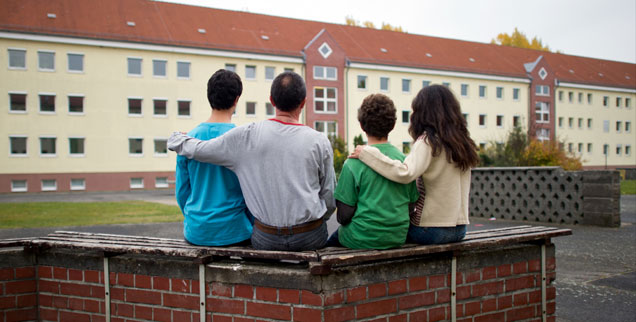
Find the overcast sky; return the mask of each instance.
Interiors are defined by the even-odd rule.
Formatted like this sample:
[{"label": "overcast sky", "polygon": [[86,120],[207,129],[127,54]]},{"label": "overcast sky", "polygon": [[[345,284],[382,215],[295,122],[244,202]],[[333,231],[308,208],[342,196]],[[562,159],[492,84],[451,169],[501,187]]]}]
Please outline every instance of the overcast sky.
[{"label": "overcast sky", "polygon": [[512,33],[516,27],[530,39],[536,36],[553,51],[557,50],[567,54],[627,62],[636,63],[636,0],[534,0],[530,1],[506,0],[439,0],[435,1],[421,0],[333,0],[311,1],[288,0],[164,0],[203,6],[301,19],[344,24],[346,16],[351,16],[360,22],[371,21],[379,28],[384,22],[400,26],[409,33],[488,43],[501,32]]}]

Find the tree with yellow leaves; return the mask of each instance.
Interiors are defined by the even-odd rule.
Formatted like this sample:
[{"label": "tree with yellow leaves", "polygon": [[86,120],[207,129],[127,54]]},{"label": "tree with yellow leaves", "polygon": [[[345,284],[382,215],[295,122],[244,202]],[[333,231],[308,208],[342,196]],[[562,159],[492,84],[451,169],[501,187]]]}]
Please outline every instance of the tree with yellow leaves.
[{"label": "tree with yellow leaves", "polygon": [[[360,24],[360,22],[356,20],[351,16],[347,16],[346,15],[345,20],[346,25],[351,26],[365,27],[368,28],[376,29],[376,28],[373,22],[369,21],[365,21]],[[381,28],[379,29],[384,30],[389,30],[399,32],[404,32],[404,31],[401,26],[392,26],[391,24],[383,22]]]},{"label": "tree with yellow leaves", "polygon": [[535,36],[532,40],[528,40],[525,34],[521,32],[515,27],[514,31],[510,36],[506,33],[500,33],[496,38],[491,40],[491,44],[496,44],[521,48],[526,48],[539,50],[544,51],[551,51],[547,45],[543,45],[541,40]]}]

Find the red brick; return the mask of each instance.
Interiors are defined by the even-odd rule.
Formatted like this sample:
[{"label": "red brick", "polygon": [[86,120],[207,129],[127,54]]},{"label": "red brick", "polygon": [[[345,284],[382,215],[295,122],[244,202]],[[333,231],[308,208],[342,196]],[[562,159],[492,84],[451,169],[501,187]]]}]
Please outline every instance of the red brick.
[{"label": "red brick", "polygon": [[[227,316],[223,315],[213,314],[213,316],[212,318],[214,322],[233,322],[232,316]],[[197,319],[196,321],[198,321]]]},{"label": "red brick", "polygon": [[360,319],[385,314],[392,313],[397,311],[397,299],[387,299],[385,300],[375,301],[362,304],[358,304],[356,307],[356,319]]},{"label": "red brick", "polygon": [[240,284],[241,285],[235,285],[234,288],[234,297],[240,297],[242,298],[253,299],[253,287],[248,285],[244,285]]},{"label": "red brick", "polygon": [[100,283],[101,281],[101,277],[102,272],[90,270],[87,270],[83,272],[84,276],[84,281],[88,283]]},{"label": "red brick", "polygon": [[486,280],[496,278],[497,274],[497,268],[495,267],[486,267],[482,269],[482,280]]},{"label": "red brick", "polygon": [[158,292],[141,290],[127,289],[125,292],[125,298],[126,302],[142,303],[149,304],[153,304],[157,305],[161,304],[161,293]]},{"label": "red brick", "polygon": [[470,318],[462,319],[458,319],[457,322],[473,322],[473,320],[471,316]]},{"label": "red brick", "polygon": [[[15,310],[5,312],[5,321],[10,322],[17,321],[36,320],[37,318],[37,310],[34,306],[34,308]],[[61,321],[65,321],[67,320],[61,319]],[[80,322],[85,320],[77,320],[80,321]]]},{"label": "red brick", "polygon": [[5,294],[19,294],[37,292],[36,281],[34,280],[22,280],[20,281],[10,281],[5,283]]},{"label": "red brick", "polygon": [[[456,304],[456,317],[463,317],[464,315],[464,305],[462,304]],[[446,313],[449,317],[451,315],[450,308],[450,304]]]},{"label": "red brick", "polygon": [[429,317],[428,321],[436,321],[445,320],[446,318],[446,308],[444,307],[440,307],[436,308],[433,308],[429,310]]},{"label": "red brick", "polygon": [[170,288],[170,281],[168,278],[156,276],[152,276],[153,285],[153,289],[158,290],[169,290]]},{"label": "red brick", "polygon": [[15,278],[18,279],[22,279],[31,278],[35,277],[35,268],[33,267],[21,267],[15,269]]},{"label": "red brick", "polygon": [[280,289],[278,290],[279,294],[279,302],[298,304],[300,303],[300,292],[297,290],[284,289]]},{"label": "red brick", "polygon": [[324,305],[328,306],[331,305],[335,305],[340,304],[344,302],[344,291],[337,291],[339,292],[334,292],[328,295],[325,295],[325,298]]},{"label": "red brick", "polygon": [[91,322],[106,322],[105,316],[103,315],[92,314],[91,317]]},{"label": "red brick", "polygon": [[522,294],[517,294],[513,295],[513,305],[516,306],[522,306],[528,304],[528,293],[520,293]]},{"label": "red brick", "polygon": [[63,280],[67,280],[67,270],[66,268],[58,267],[53,267],[53,278]]},{"label": "red brick", "polygon": [[[104,298],[105,296],[105,290],[104,286],[91,286],[91,297],[98,298]],[[111,293],[112,295],[112,292]]]},{"label": "red brick", "polygon": [[552,271],[556,269],[556,259],[553,257],[546,259],[546,268],[548,271]]},{"label": "red brick", "polygon": [[391,316],[388,318],[389,322],[407,322],[408,320],[408,315],[406,314],[401,314],[403,315]]},{"label": "red brick", "polygon": [[116,307],[116,311],[115,315],[127,317],[134,317],[134,306],[129,304],[122,303],[118,303],[114,306]]},{"label": "red brick", "polygon": [[52,307],[52,296],[40,293],[38,295],[38,302],[40,307]]},{"label": "red brick", "polygon": [[[193,294],[197,294],[197,296],[200,292],[199,293],[200,285],[199,280],[192,280],[190,281],[191,289],[190,293]],[[204,295],[205,294],[207,294],[208,289],[206,285],[204,292],[205,291]]]},{"label": "red brick", "polygon": [[172,314],[173,312],[172,321],[186,322],[188,322],[192,321],[192,314],[191,312],[179,311],[174,310],[173,309]]},{"label": "red brick", "polygon": [[465,274],[465,282],[467,283],[471,283],[477,281],[479,281],[481,278],[481,271],[479,270],[474,270],[476,271],[472,271]]},{"label": "red brick", "polygon": [[369,322],[387,322],[387,317],[381,317],[383,318],[379,318],[368,320],[365,321]]},{"label": "red brick", "polygon": [[346,306],[338,308],[326,310],[324,314],[325,321],[335,322],[346,321],[355,319],[355,310],[353,306]]},{"label": "red brick", "polygon": [[224,284],[213,282],[211,288],[212,295],[216,296],[231,297],[232,297],[232,287]]},{"label": "red brick", "polygon": [[347,303],[358,302],[366,299],[366,287],[358,287],[350,289],[349,288],[346,292],[347,296]]},{"label": "red brick", "polygon": [[60,294],[77,296],[86,297],[90,297],[91,295],[91,287],[93,286],[83,284],[67,283],[60,283]]},{"label": "red brick", "polygon": [[152,287],[152,281],[150,276],[144,275],[134,275],[134,285],[136,288],[140,288],[151,289]]},{"label": "red brick", "polygon": [[260,300],[272,302],[276,302],[277,300],[277,289],[273,288],[265,287],[256,287],[254,288],[255,296],[256,300]]},{"label": "red brick", "polygon": [[73,269],[68,269],[68,280],[77,281],[83,281],[83,273],[81,270]]},{"label": "red brick", "polygon": [[478,301],[474,302],[465,303],[464,310],[464,316],[470,316],[478,314],[481,312],[481,303]]},{"label": "red brick", "polygon": [[117,273],[117,285],[122,286],[130,287],[134,287],[134,276],[133,274],[123,273]]},{"label": "red brick", "polygon": [[25,307],[36,306],[37,304],[37,295],[35,294],[30,294],[26,295],[22,295],[17,297],[17,306],[20,307]]},{"label": "red brick", "polygon": [[84,311],[83,310],[84,303],[82,299],[70,297],[68,302],[68,306],[70,310],[80,311]]},{"label": "red brick", "polygon": [[497,277],[503,277],[511,275],[512,271],[512,267],[511,264],[505,264],[498,267],[497,268]]},{"label": "red brick", "polygon": [[[461,272],[456,272],[456,284],[459,285],[463,283],[463,273]],[[451,274],[448,274],[447,277],[447,285],[451,285],[452,281],[451,280]]]},{"label": "red brick", "polygon": [[315,294],[309,291],[303,290],[301,293],[301,298],[302,304],[318,306],[322,306],[323,304],[323,299],[321,295],[317,294]]},{"label": "red brick", "polygon": [[447,286],[446,285],[446,276],[442,275],[436,275],[434,276],[430,276],[429,279],[429,289],[439,288]]},{"label": "red brick", "polygon": [[65,309],[68,308],[68,297],[56,296],[55,295],[52,299],[52,306],[56,308],[61,308]]},{"label": "red brick", "polygon": [[398,280],[396,281],[392,281],[388,283],[388,294],[390,295],[399,294],[407,292],[407,281],[405,280]]},{"label": "red brick", "polygon": [[215,312],[234,314],[245,314],[245,306],[244,301],[238,300],[222,299],[208,298],[206,302],[206,308],[208,311]]},{"label": "red brick", "polygon": [[424,277],[416,277],[409,279],[409,292],[415,292],[413,291],[423,290],[427,289],[427,277],[423,276]]},{"label": "red brick", "polygon": [[498,322],[505,321],[505,313],[503,312],[500,312],[492,314],[479,316],[474,318],[474,322]]},{"label": "red brick", "polygon": [[503,281],[498,281],[496,282],[492,282],[481,284],[477,284],[472,286],[472,292],[473,296],[477,297],[481,297],[489,295],[498,294],[503,292],[503,289],[504,285]]},{"label": "red brick", "polygon": [[259,317],[276,319],[283,320],[291,320],[291,307],[286,305],[270,304],[265,303],[261,303],[247,302],[246,309],[246,314],[249,316],[254,316]]},{"label": "red brick", "polygon": [[[0,309],[16,308],[16,297],[14,296],[9,296],[5,297],[0,297]],[[0,316],[1,318],[1,314]]]},{"label": "red brick", "polygon": [[52,267],[48,266],[39,266],[38,269],[38,278],[53,278]]},{"label": "red brick", "polygon": [[428,319],[428,310],[425,309],[425,310],[410,312],[409,315],[409,321],[427,321]]},{"label": "red brick", "polygon": [[294,307],[293,309],[293,313],[294,321],[307,322],[311,322],[315,321],[317,322],[322,321],[322,310],[318,309],[304,308],[298,307]]},{"label": "red brick", "polygon": [[513,273],[516,274],[523,274],[527,272],[527,262],[519,262],[513,264]]},{"label": "red brick", "polygon": [[552,286],[553,287],[547,287],[546,290],[546,300],[554,300],[556,297],[556,288]]},{"label": "red brick", "polygon": [[419,307],[428,306],[434,304],[435,298],[435,292],[426,292],[428,293],[415,294],[403,296],[398,299],[399,310],[403,310],[415,307]]},{"label": "red brick", "polygon": [[13,280],[15,275],[14,274],[14,269],[12,268],[6,268],[4,269],[0,269],[0,281],[5,280]]},{"label": "red brick", "polygon": [[256,320],[247,318],[235,317],[234,320],[234,322],[255,322],[260,320]]},{"label": "red brick", "polygon": [[436,296],[437,298],[436,302],[437,304],[441,304],[450,302],[450,290],[448,289],[443,289],[445,290],[440,290],[436,292]]},{"label": "red brick", "polygon": [[172,322],[172,319],[171,310],[167,309],[159,308],[153,308],[153,320],[163,322]]},{"label": "red brick", "polygon": [[499,310],[503,310],[512,307],[512,296],[510,295],[506,296],[500,297],[496,300],[498,300],[498,304],[497,309]]},{"label": "red brick", "polygon": [[84,300],[84,310],[88,312],[95,313],[101,313],[100,308],[100,301],[92,300]]},{"label": "red brick", "polygon": [[524,277],[512,278],[505,281],[505,292],[509,292],[521,289],[529,288],[533,288],[535,285],[533,276],[522,276]]},{"label": "red brick", "polygon": [[486,300],[483,300],[482,305],[482,312],[485,313],[497,310],[497,300],[495,299],[490,299]]},{"label": "red brick", "polygon": [[368,287],[368,295],[369,299],[374,298],[386,296],[387,288],[386,284],[384,283],[380,283],[376,284],[370,285]]},{"label": "red brick", "polygon": [[546,312],[548,315],[553,314],[555,313],[556,307],[556,303],[554,302],[550,302],[546,304]]},{"label": "red brick", "polygon": [[140,319],[152,320],[152,307],[139,305],[134,305],[135,318]]},{"label": "red brick", "polygon": [[189,280],[179,279],[174,278],[172,279],[171,280],[171,290],[175,292],[189,293],[190,291],[190,282]]},{"label": "red brick", "polygon": [[515,321],[528,319],[534,316],[535,315],[535,311],[533,307],[526,307],[522,308],[519,308],[506,311],[506,321]]},{"label": "red brick", "polygon": [[109,281],[111,285],[117,285],[117,274],[113,272],[110,272],[109,275]]},{"label": "red brick", "polygon": [[538,260],[530,260],[528,263],[528,270],[531,272],[537,272],[541,271],[541,261],[537,259]]},{"label": "red brick", "polygon": [[456,288],[456,294],[457,300],[461,300],[469,298],[471,295],[471,287],[469,286],[462,286]]},{"label": "red brick", "polygon": [[58,310],[48,309],[40,307],[39,311],[40,319],[43,321],[59,321],[58,316]]},{"label": "red brick", "polygon": [[540,303],[541,301],[541,291],[539,290],[537,291],[533,291],[529,293],[529,303],[533,304],[536,303]]},{"label": "red brick", "polygon": [[179,294],[173,294],[163,293],[163,306],[188,309],[196,310],[199,309],[199,301],[198,297],[194,296]]}]

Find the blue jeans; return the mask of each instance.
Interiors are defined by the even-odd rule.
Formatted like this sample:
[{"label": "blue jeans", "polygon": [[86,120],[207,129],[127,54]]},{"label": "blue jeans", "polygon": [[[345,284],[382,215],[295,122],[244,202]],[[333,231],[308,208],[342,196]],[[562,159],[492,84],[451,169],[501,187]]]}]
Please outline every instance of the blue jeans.
[{"label": "blue jeans", "polygon": [[252,245],[254,249],[265,250],[294,251],[314,250],[324,248],[327,241],[328,234],[326,222],[323,222],[321,226],[313,230],[297,234],[289,235],[278,235],[266,233],[254,227],[251,239]]},{"label": "blue jeans", "polygon": [[414,243],[424,245],[450,243],[460,241],[465,237],[466,231],[466,225],[460,225],[453,227],[421,227],[410,225],[407,236],[407,243]]},{"label": "blue jeans", "polygon": [[337,229],[328,239],[325,247],[344,247],[339,241],[339,237],[338,233],[339,229]]}]

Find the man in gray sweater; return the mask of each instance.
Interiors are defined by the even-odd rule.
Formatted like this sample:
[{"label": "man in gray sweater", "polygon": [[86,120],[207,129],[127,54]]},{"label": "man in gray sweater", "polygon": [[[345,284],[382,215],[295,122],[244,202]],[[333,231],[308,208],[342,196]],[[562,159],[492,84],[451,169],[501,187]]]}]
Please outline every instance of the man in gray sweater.
[{"label": "man in gray sweater", "polygon": [[270,101],[276,108],[276,116],[271,119],[234,128],[218,138],[205,141],[197,140],[179,132],[174,132],[168,141],[169,149],[188,158],[224,166],[236,173],[248,208],[255,217],[254,229],[251,239],[253,247],[257,249],[297,251],[318,249],[325,246],[327,238],[326,221],[336,208],[333,195],[335,184],[335,174],[333,166],[333,152],[329,141],[326,136],[298,122],[305,103],[306,89],[302,77],[292,72],[286,72],[277,76],[272,85]]}]

